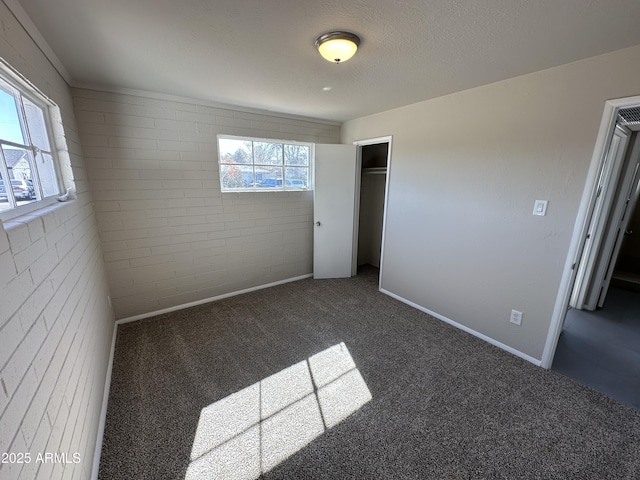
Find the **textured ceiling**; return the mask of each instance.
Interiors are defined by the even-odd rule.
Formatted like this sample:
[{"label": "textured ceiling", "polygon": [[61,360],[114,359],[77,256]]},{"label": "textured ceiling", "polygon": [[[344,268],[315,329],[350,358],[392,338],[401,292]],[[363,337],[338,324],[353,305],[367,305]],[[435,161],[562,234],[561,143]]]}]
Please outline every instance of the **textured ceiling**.
[{"label": "textured ceiling", "polygon": [[[70,74],[74,85],[113,89],[136,89],[338,121],[381,111],[635,45],[640,44],[640,1],[632,0],[183,0],[18,0]],[[363,39],[355,58],[337,66],[322,59],[313,46],[317,36],[333,29],[351,30]]]}]

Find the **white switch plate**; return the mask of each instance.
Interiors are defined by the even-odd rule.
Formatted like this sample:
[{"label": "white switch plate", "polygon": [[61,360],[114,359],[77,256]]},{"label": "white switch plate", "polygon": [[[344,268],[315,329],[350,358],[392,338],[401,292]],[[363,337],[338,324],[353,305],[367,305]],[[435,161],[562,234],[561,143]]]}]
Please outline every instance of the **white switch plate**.
[{"label": "white switch plate", "polygon": [[546,211],[548,202],[547,200],[535,200],[533,212],[533,215],[544,216],[546,215]]}]

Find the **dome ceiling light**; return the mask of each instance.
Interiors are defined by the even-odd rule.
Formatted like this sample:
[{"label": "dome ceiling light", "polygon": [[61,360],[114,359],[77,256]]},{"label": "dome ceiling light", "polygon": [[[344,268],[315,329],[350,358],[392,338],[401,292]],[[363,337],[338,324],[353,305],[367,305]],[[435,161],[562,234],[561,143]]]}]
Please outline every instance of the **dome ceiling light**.
[{"label": "dome ceiling light", "polygon": [[322,57],[331,62],[340,63],[349,60],[356,52],[360,44],[360,38],[356,35],[352,33],[340,31],[326,33],[315,40],[315,45]]}]

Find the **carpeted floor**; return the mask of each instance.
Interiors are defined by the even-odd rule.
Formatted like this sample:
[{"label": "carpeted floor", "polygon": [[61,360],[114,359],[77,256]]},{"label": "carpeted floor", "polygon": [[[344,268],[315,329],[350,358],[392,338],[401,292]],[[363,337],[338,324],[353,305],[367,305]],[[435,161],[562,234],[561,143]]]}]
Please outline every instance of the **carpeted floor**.
[{"label": "carpeted floor", "polygon": [[555,372],[543,370],[376,291],[377,270],[368,268],[352,279],[300,281],[120,326],[118,332],[100,470],[100,479],[186,479],[201,411],[209,406],[336,345],[344,343],[372,399],[265,474],[263,479],[640,479],[640,413]]}]

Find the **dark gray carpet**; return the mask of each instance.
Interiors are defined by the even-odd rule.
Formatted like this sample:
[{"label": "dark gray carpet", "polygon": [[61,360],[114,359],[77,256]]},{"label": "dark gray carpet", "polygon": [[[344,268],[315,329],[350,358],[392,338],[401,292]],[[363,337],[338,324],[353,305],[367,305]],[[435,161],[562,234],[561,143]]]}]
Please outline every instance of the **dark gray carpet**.
[{"label": "dark gray carpet", "polygon": [[366,269],[355,278],[334,280],[304,280],[121,326],[118,333],[100,471],[100,479],[184,479],[201,409],[340,342],[345,342],[373,397],[364,406],[261,478],[276,479],[640,479],[640,412],[551,371],[545,371],[376,291],[377,269]]}]

